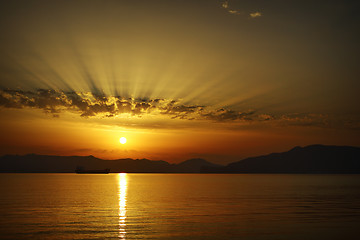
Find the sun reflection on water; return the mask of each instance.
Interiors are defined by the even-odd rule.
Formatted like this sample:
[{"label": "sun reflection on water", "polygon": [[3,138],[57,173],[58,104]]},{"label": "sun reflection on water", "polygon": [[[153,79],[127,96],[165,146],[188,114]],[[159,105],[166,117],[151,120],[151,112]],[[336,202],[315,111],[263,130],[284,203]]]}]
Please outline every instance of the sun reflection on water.
[{"label": "sun reflection on water", "polygon": [[119,208],[119,233],[118,235],[119,239],[126,239],[126,214],[127,188],[127,177],[126,173],[119,173],[118,176],[118,188]]}]

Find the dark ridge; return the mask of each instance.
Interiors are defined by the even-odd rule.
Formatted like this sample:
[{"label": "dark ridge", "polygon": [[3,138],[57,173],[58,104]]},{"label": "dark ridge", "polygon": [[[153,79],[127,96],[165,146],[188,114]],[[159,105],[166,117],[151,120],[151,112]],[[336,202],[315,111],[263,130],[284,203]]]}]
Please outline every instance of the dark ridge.
[{"label": "dark ridge", "polygon": [[222,169],[224,172],[239,173],[360,173],[360,147],[338,146],[311,145],[304,147],[296,147],[286,152],[280,153],[274,153],[262,156],[248,158],[228,165]]},{"label": "dark ridge", "polygon": [[29,154],[25,155],[5,155],[0,158],[0,172],[6,173],[46,173],[50,172],[57,173],[73,173],[77,167],[80,166],[85,169],[105,169],[109,168],[111,172],[120,172],[155,173],[193,173],[200,172],[204,166],[222,166],[214,164],[202,159],[191,159],[178,164],[169,164],[168,162],[160,160],[156,161],[145,159],[132,159],[102,160],[91,155],[89,156],[58,156],[46,155]]},{"label": "dark ridge", "polygon": [[215,164],[199,158],[187,160],[178,164],[170,164],[165,161],[154,161],[146,159],[130,159],[104,160],[91,156],[57,156],[32,154],[24,155],[5,155],[0,158],[0,172],[5,173],[33,173],[52,172],[57,173],[61,172],[68,173],[74,172],[77,166],[81,166],[87,169],[105,169],[109,168],[111,172],[146,173],[251,173],[335,173],[339,174],[352,173],[360,173],[360,147],[339,146],[309,145],[311,146],[301,147],[297,146],[286,152],[270,154],[256,157],[252,157],[236,162],[224,166]]},{"label": "dark ridge", "polygon": [[200,158],[195,158],[197,159],[190,159],[180,163],[176,165],[176,169],[180,172],[196,173],[203,172],[205,168],[206,169],[210,167],[213,168],[224,167],[221,165],[215,164],[208,161]]}]

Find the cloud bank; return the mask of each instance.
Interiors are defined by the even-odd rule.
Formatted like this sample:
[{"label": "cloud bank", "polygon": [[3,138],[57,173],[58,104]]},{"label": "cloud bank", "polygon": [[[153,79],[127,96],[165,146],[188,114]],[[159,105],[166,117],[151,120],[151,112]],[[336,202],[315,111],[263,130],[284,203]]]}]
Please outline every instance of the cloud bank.
[{"label": "cloud bank", "polygon": [[206,106],[182,104],[180,100],[159,98],[150,99],[130,98],[126,98],[119,96],[107,96],[99,94],[87,92],[69,92],[45,89],[40,89],[36,91],[27,91],[7,89],[0,91],[0,107],[7,108],[29,108],[42,109],[45,113],[49,113],[57,116],[64,111],[68,111],[79,114],[82,117],[115,117],[124,114],[140,117],[144,115],[156,115],[167,116],[174,119],[175,118],[191,120],[212,120],[216,121],[237,120],[246,120],[255,113],[252,111],[240,112],[229,110],[223,108],[217,109],[212,109]]},{"label": "cloud bank", "polygon": [[39,89],[35,91],[28,91],[9,89],[4,89],[0,91],[0,108],[8,108],[19,109],[28,108],[39,109],[55,117],[60,117],[62,112],[70,112],[84,118],[114,118],[123,116],[140,118],[144,116],[163,117],[171,119],[180,119],[185,120],[239,123],[257,124],[257,123],[274,125],[279,126],[305,126],[332,128],[342,127],[352,129],[359,129],[359,119],[337,119],[326,114],[297,113],[275,114],[261,112],[253,110],[237,111],[224,108],[215,108],[211,106],[188,104],[183,104],[181,100],[160,98],[126,98],[119,96],[107,96],[102,94],[87,92],[70,92],[48,89]]}]

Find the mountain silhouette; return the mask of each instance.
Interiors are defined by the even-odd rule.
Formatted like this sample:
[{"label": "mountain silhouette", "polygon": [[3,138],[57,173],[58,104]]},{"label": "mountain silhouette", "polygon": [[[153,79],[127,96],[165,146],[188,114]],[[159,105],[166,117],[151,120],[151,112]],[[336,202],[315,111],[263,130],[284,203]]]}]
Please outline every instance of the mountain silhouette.
[{"label": "mountain silhouette", "polygon": [[155,173],[193,173],[200,172],[203,166],[219,167],[223,165],[217,165],[209,162],[203,159],[191,159],[179,164],[171,164],[165,161],[156,161],[145,159],[134,159],[103,160],[92,156],[59,156],[43,155],[29,154],[24,156],[16,155],[7,155],[0,157],[0,172],[4,172],[27,173],[25,172],[42,173],[50,172],[59,173],[74,172],[76,168],[80,166],[85,169],[105,169],[109,168],[112,172],[122,172]]},{"label": "mountain silhouette", "polygon": [[210,167],[212,168],[216,168],[223,167],[222,165],[215,164],[200,158],[195,158],[197,159],[190,159],[180,163],[175,166],[176,170],[180,172],[196,173],[201,172]]},{"label": "mountain silhouette", "polygon": [[187,160],[178,164],[171,164],[165,161],[156,161],[145,159],[130,159],[104,160],[91,156],[57,156],[32,154],[24,155],[5,155],[0,158],[0,172],[5,173],[43,173],[47,172],[62,173],[72,173],[79,165],[85,169],[104,169],[109,168],[111,172],[146,173],[251,173],[360,173],[360,147],[339,146],[311,145],[304,147],[296,147],[286,152],[278,153],[273,153],[261,156],[247,158],[237,162],[231,163],[226,166],[215,164],[199,158]]},{"label": "mountain silhouette", "polygon": [[304,147],[296,147],[286,152],[280,153],[274,153],[267,155],[249,158],[229,164],[220,171],[232,173],[360,173],[360,147],[338,146],[311,145]]},{"label": "mountain silhouette", "polygon": [[14,155],[6,155],[0,158],[1,164],[0,172],[66,172],[73,172],[79,166],[85,169],[104,169],[109,168],[113,172],[168,172],[172,170],[172,166],[168,162],[162,161],[153,161],[145,159],[135,159],[137,160],[130,159],[104,160],[91,156],[59,156],[43,155],[29,154],[24,156]]}]

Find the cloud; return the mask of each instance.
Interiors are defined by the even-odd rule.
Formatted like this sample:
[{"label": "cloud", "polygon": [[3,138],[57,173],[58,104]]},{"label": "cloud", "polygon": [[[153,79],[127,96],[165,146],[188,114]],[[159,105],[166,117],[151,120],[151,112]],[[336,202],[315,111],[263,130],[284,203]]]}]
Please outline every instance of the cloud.
[{"label": "cloud", "polygon": [[228,9],[229,6],[228,1],[224,1],[222,2],[222,6],[224,9]]},{"label": "cloud", "polygon": [[360,120],[357,117],[353,118],[345,118],[340,119],[336,117],[322,114],[306,113],[292,113],[274,114],[252,110],[238,111],[224,108],[215,108],[211,106],[188,104],[183,104],[181,100],[160,98],[129,98],[118,96],[107,96],[98,93],[84,92],[77,92],[73,91],[69,92],[50,89],[39,89],[35,91],[28,91],[9,89],[0,90],[0,107],[18,109],[26,108],[41,109],[44,113],[52,115],[54,117],[61,117],[62,112],[70,112],[84,118],[114,118],[120,116],[134,117],[140,119],[145,116],[150,117],[164,117],[170,119],[201,121],[221,122],[225,123],[230,122],[236,124],[245,124],[279,126],[281,127],[288,126],[359,129],[359,124]]},{"label": "cloud", "polygon": [[235,10],[228,10],[229,13],[236,15],[240,15],[241,13],[239,11]]},{"label": "cloud", "polygon": [[[229,1],[227,0],[221,2],[221,7],[225,9],[226,9],[227,12],[234,15],[241,15],[245,14],[248,15],[243,11],[241,11],[237,9],[230,8]],[[262,16],[262,13],[258,11],[250,13],[249,12],[250,18],[254,18]]]},{"label": "cloud", "polygon": [[256,18],[262,16],[262,13],[257,11],[258,12],[250,13],[250,17],[252,18]]},{"label": "cloud", "polygon": [[226,9],[228,13],[236,15],[240,15],[242,13],[237,10],[231,9],[229,7],[229,2],[226,0],[227,1],[223,1],[221,5],[222,7],[222,8]]},{"label": "cloud", "polygon": [[152,115],[167,116],[173,119],[202,120],[224,121],[231,120],[247,120],[249,113],[239,112],[222,108],[220,109],[212,109],[208,106],[182,104],[180,100],[172,99],[163,99],[159,98],[151,99],[127,98],[119,96],[106,96],[95,93],[83,92],[69,92],[53,90],[40,89],[36,91],[27,91],[8,89],[0,90],[0,107],[7,108],[30,108],[41,109],[46,113],[51,114],[55,117],[59,117],[60,113],[66,111],[75,113],[83,117],[106,117],[110,118],[124,114],[128,114],[134,116],[141,117],[145,115]]},{"label": "cloud", "polygon": [[250,117],[255,114],[255,111],[238,112],[236,111],[231,110],[227,110],[223,108],[217,110],[202,114],[203,117],[207,119],[219,121],[234,120],[243,120],[250,121],[254,120]]}]

